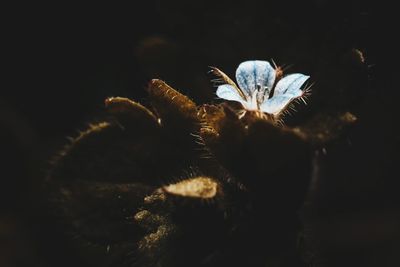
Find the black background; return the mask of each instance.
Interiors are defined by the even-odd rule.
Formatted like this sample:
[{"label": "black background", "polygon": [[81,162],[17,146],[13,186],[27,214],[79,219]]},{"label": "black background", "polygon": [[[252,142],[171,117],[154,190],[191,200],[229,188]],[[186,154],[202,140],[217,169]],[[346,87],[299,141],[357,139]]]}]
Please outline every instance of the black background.
[{"label": "black background", "polygon": [[[151,1],[133,2],[130,6],[51,4],[34,4],[8,7],[4,9],[2,41],[4,60],[3,85],[0,91],[0,102],[2,173],[0,179],[0,217],[0,259],[27,259],[50,267],[52,262],[44,236],[49,235],[46,229],[37,225],[46,220],[35,209],[41,210],[36,200],[41,199],[39,187],[49,159],[66,141],[65,137],[74,135],[89,122],[103,115],[103,100],[109,96],[125,96],[146,104],[146,94],[144,89],[151,78],[161,78],[199,103],[215,101],[214,89],[209,81],[208,66],[218,66],[231,76],[239,63],[248,59],[274,59],[280,63],[295,63],[294,69],[312,75],[317,71],[312,64],[323,54],[342,49],[346,51],[355,48],[363,52],[369,69],[369,84],[366,100],[359,110],[360,123],[349,133],[353,145],[327,154],[329,173],[316,194],[319,199],[318,210],[323,218],[330,218],[340,214],[350,214],[354,220],[346,226],[321,227],[323,237],[329,239],[323,232],[344,227],[351,233],[353,228],[367,227],[356,240],[369,239],[373,228],[377,240],[368,251],[361,249],[355,260],[359,264],[373,256],[378,266],[392,266],[394,249],[398,249],[399,235],[397,173],[399,138],[397,131],[398,113],[397,104],[400,90],[395,82],[397,49],[392,36],[396,35],[395,9],[380,2],[349,1],[345,3],[334,1],[250,1],[235,3],[228,1]],[[333,261],[339,261],[338,265],[356,256],[337,253],[340,241],[325,242],[333,247]],[[382,242],[386,245],[384,252],[368,253],[381,246]],[[9,267],[27,263],[10,260]]]}]

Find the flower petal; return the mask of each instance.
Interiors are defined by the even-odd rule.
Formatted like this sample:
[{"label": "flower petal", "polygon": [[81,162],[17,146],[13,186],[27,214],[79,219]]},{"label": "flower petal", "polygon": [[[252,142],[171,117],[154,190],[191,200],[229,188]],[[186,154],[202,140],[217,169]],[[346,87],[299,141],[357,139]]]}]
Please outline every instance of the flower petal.
[{"label": "flower petal", "polygon": [[235,101],[242,103],[244,105],[246,104],[246,100],[241,97],[238,91],[238,89],[231,85],[227,84],[223,84],[223,85],[218,86],[216,93],[218,97],[226,100]]},{"label": "flower petal", "polygon": [[272,98],[268,99],[265,101],[260,105],[260,110],[263,112],[275,115],[279,114],[295,97],[294,97],[287,95],[280,95]]},{"label": "flower petal", "polygon": [[275,69],[271,66],[269,62],[265,61],[253,60],[255,61],[246,61],[241,63],[238,67],[236,71],[236,79],[239,86],[249,98],[254,91],[259,88],[261,92],[268,95],[274,83],[275,79],[276,73]]},{"label": "flower petal", "polygon": [[305,75],[303,74],[297,73],[295,74],[291,74],[284,77],[280,80],[278,82],[276,86],[274,91],[274,95],[272,97],[285,95],[290,96],[296,98],[296,97],[300,97],[303,93],[303,92],[300,88],[304,83],[310,76]]}]

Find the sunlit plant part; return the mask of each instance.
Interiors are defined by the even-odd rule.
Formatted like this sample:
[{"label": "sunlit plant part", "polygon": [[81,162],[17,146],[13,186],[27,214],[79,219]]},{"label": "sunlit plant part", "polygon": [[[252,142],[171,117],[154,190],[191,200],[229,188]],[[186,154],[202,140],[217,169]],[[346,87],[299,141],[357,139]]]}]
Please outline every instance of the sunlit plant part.
[{"label": "sunlit plant part", "polygon": [[221,78],[224,84],[218,86],[216,93],[218,97],[226,100],[240,102],[246,111],[259,111],[276,117],[285,112],[292,101],[298,99],[303,100],[310,88],[301,89],[303,84],[311,77],[300,73],[290,74],[282,77],[282,69],[279,67],[272,67],[268,61],[253,60],[243,62],[239,65],[236,71],[236,77],[237,85],[225,74],[218,69],[213,67],[213,72]]},{"label": "sunlit plant part", "polygon": [[[313,151],[339,138],[357,119],[349,110],[346,95],[333,99],[335,84],[323,91],[331,105],[327,108],[316,107],[316,114],[295,126],[279,125],[280,117],[288,112],[296,100],[303,100],[309,88],[303,85],[310,77],[302,74],[283,75],[283,69],[265,61],[247,61],[239,65],[236,76],[237,84],[217,68],[212,68],[220,81],[217,93],[220,98],[241,103],[243,107],[238,109],[228,103],[199,105],[161,80],[154,79],[148,84],[149,107],[124,97],[110,97],[105,100],[106,118],[91,125],[72,140],[57,156],[49,173],[47,190],[54,214],[75,251],[94,266],[114,267],[176,266],[210,267],[221,266],[292,266],[293,259],[303,262],[298,244],[301,227],[298,215],[316,175],[313,166],[318,167]],[[344,68],[335,67],[339,73]],[[335,72],[334,78],[339,79]]]}]

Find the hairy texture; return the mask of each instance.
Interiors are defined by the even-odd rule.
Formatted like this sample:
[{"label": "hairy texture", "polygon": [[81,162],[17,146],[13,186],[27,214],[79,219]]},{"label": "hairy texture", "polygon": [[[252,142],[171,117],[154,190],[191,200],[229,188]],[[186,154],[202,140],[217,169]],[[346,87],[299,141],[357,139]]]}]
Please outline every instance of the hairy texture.
[{"label": "hairy texture", "polygon": [[[224,104],[198,106],[192,101],[160,80],[151,80],[148,89],[151,107],[147,108],[129,99],[116,97],[106,99],[105,105],[110,116],[107,120],[91,125],[71,142],[58,156],[48,177],[48,192],[50,202],[62,228],[80,260],[91,266],[219,266],[303,266],[296,246],[300,225],[297,213],[304,200],[310,180],[312,145],[330,139],[324,137],[314,141],[319,134],[321,126],[298,128],[279,126],[254,112],[249,112],[240,117],[232,107]],[[348,116],[336,118],[326,122],[326,131],[341,130],[351,121]]]}]

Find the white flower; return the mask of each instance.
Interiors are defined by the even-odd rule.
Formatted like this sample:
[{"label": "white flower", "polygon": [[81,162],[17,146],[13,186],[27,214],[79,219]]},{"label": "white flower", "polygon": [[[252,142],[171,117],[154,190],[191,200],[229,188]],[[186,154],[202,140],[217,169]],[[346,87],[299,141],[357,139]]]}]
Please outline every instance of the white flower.
[{"label": "white flower", "polygon": [[305,75],[298,73],[287,75],[280,79],[281,71],[279,68],[273,68],[269,62],[265,61],[253,60],[255,61],[246,61],[240,64],[236,71],[236,78],[238,86],[221,71],[213,67],[214,72],[222,78],[226,83],[218,86],[216,93],[218,97],[228,100],[240,102],[246,110],[259,111],[277,116],[294,100],[302,97],[307,90],[301,90],[301,87],[310,76]]}]

